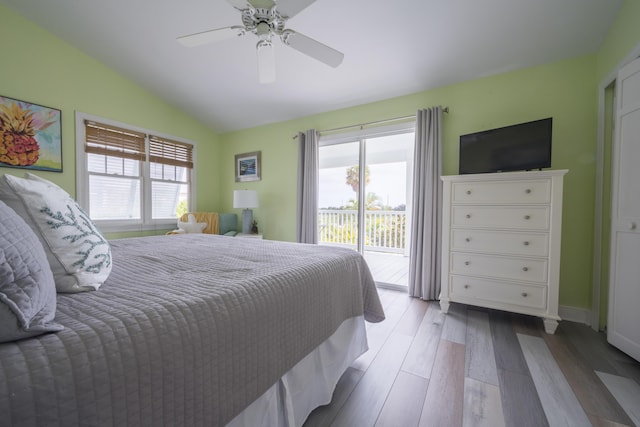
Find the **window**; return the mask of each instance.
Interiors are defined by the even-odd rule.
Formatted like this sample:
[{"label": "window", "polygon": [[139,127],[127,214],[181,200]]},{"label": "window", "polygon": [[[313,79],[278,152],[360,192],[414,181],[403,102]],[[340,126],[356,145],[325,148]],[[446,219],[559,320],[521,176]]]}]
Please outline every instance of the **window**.
[{"label": "window", "polygon": [[192,179],[194,172],[194,144],[163,136],[157,133],[77,113],[76,118],[77,152],[77,199],[93,220],[105,231],[117,231],[170,228],[175,226],[176,218],[188,210],[194,204]]}]

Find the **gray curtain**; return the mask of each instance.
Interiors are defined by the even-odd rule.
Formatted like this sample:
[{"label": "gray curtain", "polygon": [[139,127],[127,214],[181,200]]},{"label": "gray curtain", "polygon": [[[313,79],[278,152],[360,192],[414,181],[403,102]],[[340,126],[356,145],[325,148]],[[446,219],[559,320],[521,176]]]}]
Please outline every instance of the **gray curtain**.
[{"label": "gray curtain", "polygon": [[413,197],[409,275],[409,295],[426,300],[433,300],[438,299],[440,291],[441,231],[442,184],[440,178],[442,171],[442,125],[442,106],[417,111],[417,116],[415,136],[413,183]]},{"label": "gray curtain", "polygon": [[299,154],[298,169],[297,212],[297,241],[301,243],[308,243],[317,244],[317,222],[319,175],[319,160],[318,137],[317,132],[313,129],[298,133]]}]

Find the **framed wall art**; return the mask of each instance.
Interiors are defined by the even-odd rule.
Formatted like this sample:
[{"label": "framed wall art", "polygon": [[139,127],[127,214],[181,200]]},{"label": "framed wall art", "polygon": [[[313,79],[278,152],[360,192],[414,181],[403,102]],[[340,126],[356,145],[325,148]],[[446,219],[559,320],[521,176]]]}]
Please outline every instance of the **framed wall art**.
[{"label": "framed wall art", "polygon": [[261,178],[261,152],[259,151],[235,155],[235,182],[259,181]]},{"label": "framed wall art", "polygon": [[14,99],[8,97],[0,96],[0,166],[59,172],[62,172],[61,110]]}]

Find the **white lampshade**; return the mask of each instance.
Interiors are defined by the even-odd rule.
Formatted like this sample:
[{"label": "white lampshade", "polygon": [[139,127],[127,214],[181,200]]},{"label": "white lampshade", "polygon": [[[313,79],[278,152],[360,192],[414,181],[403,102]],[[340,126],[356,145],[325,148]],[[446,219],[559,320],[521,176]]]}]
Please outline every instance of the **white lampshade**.
[{"label": "white lampshade", "polygon": [[256,190],[234,190],[234,196],[233,207],[246,209],[255,208],[259,206],[258,201],[258,196]]},{"label": "white lampshade", "polygon": [[263,84],[275,82],[276,76],[275,77],[276,68],[274,50],[274,48],[271,42],[266,40],[260,40],[256,46],[257,50],[259,78],[259,82]]}]

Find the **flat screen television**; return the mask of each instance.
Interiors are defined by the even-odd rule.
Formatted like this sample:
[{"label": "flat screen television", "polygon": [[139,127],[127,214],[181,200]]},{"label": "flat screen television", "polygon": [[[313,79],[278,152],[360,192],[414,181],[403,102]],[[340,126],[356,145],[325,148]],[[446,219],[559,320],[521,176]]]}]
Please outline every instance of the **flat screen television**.
[{"label": "flat screen television", "polygon": [[551,167],[552,118],[538,120],[460,136],[459,174],[465,174],[528,170],[547,168]]}]

